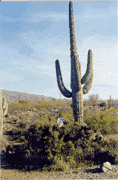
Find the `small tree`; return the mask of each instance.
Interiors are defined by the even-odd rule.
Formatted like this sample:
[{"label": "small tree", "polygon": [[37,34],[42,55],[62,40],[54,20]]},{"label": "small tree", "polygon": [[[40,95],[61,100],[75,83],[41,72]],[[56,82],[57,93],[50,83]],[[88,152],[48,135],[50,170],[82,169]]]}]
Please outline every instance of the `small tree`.
[{"label": "small tree", "polygon": [[97,102],[100,100],[100,96],[98,94],[94,95],[95,94],[91,95],[90,95],[88,99],[89,103],[89,105],[95,106],[96,104],[97,106]]}]

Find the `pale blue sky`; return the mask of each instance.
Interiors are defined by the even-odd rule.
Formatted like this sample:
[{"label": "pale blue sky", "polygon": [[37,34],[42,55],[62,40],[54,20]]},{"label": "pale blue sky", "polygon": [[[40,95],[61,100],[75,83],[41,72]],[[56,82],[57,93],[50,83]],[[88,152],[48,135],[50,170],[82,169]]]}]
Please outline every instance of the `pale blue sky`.
[{"label": "pale blue sky", "polygon": [[[71,91],[70,86],[70,72],[71,68],[70,49],[69,19],[69,1],[40,1],[36,2],[24,1],[19,1],[15,2],[0,2],[0,59],[1,63],[0,74],[0,88],[4,90],[22,92],[59,98],[60,91],[57,84],[55,65],[55,60],[58,59],[60,63],[61,71],[64,84],[67,89]],[[92,49],[93,55],[93,83],[91,89],[87,95],[83,95],[83,99],[88,98],[89,95],[98,93],[101,99],[108,99],[110,95],[114,99],[118,99],[118,2],[114,1],[74,1],[74,14],[75,24],[77,43],[77,47],[79,56],[79,60],[81,64],[81,70],[82,76],[84,75],[86,70],[88,49]],[[61,93],[61,100],[66,98]]]}]

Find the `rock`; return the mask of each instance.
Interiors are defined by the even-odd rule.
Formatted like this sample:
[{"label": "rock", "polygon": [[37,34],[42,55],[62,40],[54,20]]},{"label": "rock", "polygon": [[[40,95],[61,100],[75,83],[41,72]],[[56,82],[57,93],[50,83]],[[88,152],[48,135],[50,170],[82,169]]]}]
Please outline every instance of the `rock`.
[{"label": "rock", "polygon": [[112,169],[112,167],[110,163],[111,162],[106,161],[108,162],[103,163],[100,167],[101,171],[106,172]]},{"label": "rock", "polygon": [[65,121],[64,118],[60,118],[60,116],[57,120],[57,122],[59,125],[59,127],[61,127],[65,124],[62,123]]}]

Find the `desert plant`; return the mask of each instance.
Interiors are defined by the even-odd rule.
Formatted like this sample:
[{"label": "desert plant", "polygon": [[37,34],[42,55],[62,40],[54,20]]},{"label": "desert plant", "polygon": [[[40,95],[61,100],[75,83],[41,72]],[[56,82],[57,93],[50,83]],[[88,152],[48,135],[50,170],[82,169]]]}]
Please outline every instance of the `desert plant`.
[{"label": "desert plant", "polygon": [[[77,47],[76,40],[75,28],[74,21],[74,10],[73,3],[71,0],[69,3],[69,19],[70,37],[70,42],[71,60],[71,86],[72,92],[66,89],[63,83],[60,67],[59,62],[58,60],[55,61],[56,67],[56,71],[57,81],[59,89],[64,96],[68,98],[72,97],[72,101],[73,111],[74,118],[76,122],[79,122],[79,124],[83,124],[83,99],[82,95],[85,94],[87,94],[91,88],[92,84],[93,76],[93,56],[92,51],[90,48],[88,51],[88,60],[87,67],[85,75],[84,75],[81,80],[81,65],[78,59]],[[81,84],[85,84],[83,88]]]},{"label": "desert plant", "polygon": [[0,132],[0,137],[2,140],[3,127],[3,115],[2,102],[2,93],[0,89],[0,129],[1,127]]},{"label": "desert plant", "polygon": [[19,103],[23,104],[27,104],[31,103],[31,100],[29,99],[21,99],[20,98]]},{"label": "desert plant", "polygon": [[96,127],[103,135],[108,134],[112,134],[117,133],[117,129],[118,125],[117,121],[116,121],[114,116],[113,118],[113,112],[116,110],[112,111],[114,110],[109,111],[105,110],[107,111],[96,111],[89,116],[87,116],[87,120],[84,122],[89,126]]},{"label": "desert plant", "polygon": [[98,101],[100,98],[98,94],[94,95],[93,93],[91,96],[90,94],[88,99],[89,105],[93,106],[93,107],[97,105]]},{"label": "desert plant", "polygon": [[[79,166],[79,162],[88,163],[93,162],[97,162],[97,157],[100,153],[102,156],[102,151],[108,148],[110,144],[104,141],[99,143],[99,141],[93,142],[90,139],[91,136],[93,136],[93,132],[97,132],[95,130],[99,129],[103,135],[105,134],[109,134],[109,131],[115,129],[116,125],[115,121],[112,120],[116,119],[111,117],[113,113],[115,117],[115,110],[111,109],[112,110],[101,111],[97,112],[92,115],[92,112],[90,112],[91,116],[87,118],[88,122],[86,123],[89,127],[83,127],[77,123],[74,126],[74,119],[72,115],[72,111],[65,112],[64,110],[58,113],[54,118],[50,112],[47,117],[43,116],[39,117],[38,120],[35,120],[36,117],[33,117],[31,125],[26,128],[22,129],[12,129],[11,133],[9,130],[9,135],[13,137],[12,139],[24,145],[14,148],[15,156],[13,164],[14,164],[19,168],[24,168],[27,170],[33,169],[35,166],[39,169],[38,165],[40,164],[43,170],[52,170],[50,171],[57,170],[66,170],[63,168],[67,166],[67,162],[70,167],[74,167]],[[65,123],[63,128],[59,128],[56,121],[57,117],[60,114],[65,119]],[[53,109],[51,101],[48,105]],[[115,146],[112,141],[111,147],[115,148]],[[114,158],[116,151],[114,154],[111,152]],[[109,151],[113,150],[110,147]],[[40,113],[45,111],[43,109]],[[81,148],[78,150],[78,146]],[[28,120],[28,116],[27,118],[26,122]],[[61,154],[61,159],[59,158]],[[92,127],[92,132],[91,129],[91,125]],[[45,109],[45,107],[42,108]]]},{"label": "desert plant", "polygon": [[108,101],[104,101],[101,103],[97,105],[100,107],[105,107],[107,110],[108,106]]},{"label": "desert plant", "polygon": [[3,112],[3,116],[6,116],[8,111],[8,103],[6,102],[6,98],[3,98],[2,104]]},{"label": "desert plant", "polygon": [[6,115],[8,111],[8,104],[6,102],[6,98],[3,98],[3,101],[2,98],[2,93],[0,89],[0,129],[1,127],[0,132],[0,137],[2,140],[3,128],[3,120],[5,115],[6,117]]}]

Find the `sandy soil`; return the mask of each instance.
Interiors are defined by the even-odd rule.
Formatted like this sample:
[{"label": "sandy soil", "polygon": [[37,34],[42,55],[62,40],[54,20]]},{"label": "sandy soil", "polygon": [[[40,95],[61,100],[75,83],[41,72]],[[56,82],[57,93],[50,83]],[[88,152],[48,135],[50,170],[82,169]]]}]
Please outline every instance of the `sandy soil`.
[{"label": "sandy soil", "polygon": [[49,180],[56,179],[91,179],[118,179],[118,164],[116,165],[112,165],[112,168],[114,168],[106,173],[102,172],[101,173],[100,166],[98,165],[94,165],[93,167],[89,166],[80,167],[73,170],[71,170],[63,172],[50,172],[44,173],[40,171],[24,172],[18,170],[12,169],[8,163],[4,161],[5,155],[2,155],[1,158],[1,180],[7,180],[5,179],[12,180],[19,180],[23,179],[30,180],[44,180],[51,179]]}]

